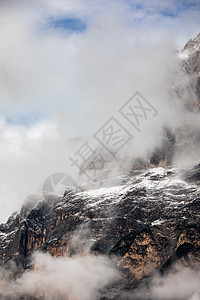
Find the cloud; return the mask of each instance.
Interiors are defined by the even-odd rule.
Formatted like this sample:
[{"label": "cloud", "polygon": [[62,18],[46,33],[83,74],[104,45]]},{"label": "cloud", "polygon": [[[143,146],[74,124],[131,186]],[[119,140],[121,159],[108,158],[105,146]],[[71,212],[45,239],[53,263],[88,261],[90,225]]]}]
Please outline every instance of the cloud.
[{"label": "cloud", "polygon": [[104,257],[100,256],[97,257],[88,255],[86,256],[64,257],[53,257],[50,255],[37,252],[33,256],[34,270],[23,273],[22,277],[14,281],[9,281],[9,274],[4,272],[3,280],[1,284],[1,299],[7,299],[6,296],[11,299],[19,299],[19,297],[24,295],[29,296],[43,296],[45,300],[62,299],[65,297],[65,299],[84,300],[90,300],[98,299],[98,292],[119,279],[119,275],[111,261]]},{"label": "cloud", "polygon": [[101,255],[97,256],[90,254],[91,242],[95,240],[91,232],[88,227],[87,222],[74,231],[72,238],[69,242],[68,247],[70,250],[65,253],[65,256],[59,257],[53,256],[48,253],[44,253],[36,250],[29,258],[29,269],[25,270],[22,274],[15,276],[18,272],[18,267],[13,261],[9,261],[6,266],[0,267],[0,298],[3,300],[16,300],[29,297],[40,297],[45,300],[60,300],[64,299],[83,300],[90,300],[99,299],[104,296],[109,296],[113,293],[112,286],[116,284],[121,279],[121,275],[115,264],[115,260]]},{"label": "cloud", "polygon": [[186,299],[190,300],[193,299],[200,299],[200,272],[196,272],[196,271],[189,268],[180,268],[174,273],[169,274],[167,277],[159,278],[155,278],[153,284],[152,293],[153,297],[156,297],[154,299]]},{"label": "cloud", "polygon": [[143,288],[136,290],[134,296],[137,299],[144,299],[167,300],[171,299],[178,300],[200,300],[200,273],[198,270],[192,269],[188,267],[181,267],[176,266],[168,275],[162,277],[158,275],[154,276],[152,281],[148,288]]},{"label": "cloud", "polygon": [[[113,115],[118,119],[118,110],[132,94],[139,90],[156,108],[160,112],[155,120],[144,127],[144,135],[135,135],[135,141],[132,147],[134,153],[146,153],[149,144],[153,145],[160,142],[160,128],[169,120],[174,119],[173,126],[180,121],[178,110],[171,100],[168,92],[172,82],[177,78],[176,71],[179,66],[175,52],[177,39],[182,41],[193,36],[199,23],[197,19],[198,10],[193,8],[183,11],[172,19],[167,16],[163,16],[162,11],[167,8],[173,10],[175,6],[172,1],[102,1],[80,0],[72,1],[54,0],[33,2],[21,1],[1,1],[0,8],[0,33],[1,37],[0,56],[0,84],[1,128],[0,132],[1,148],[0,192],[2,201],[1,220],[5,220],[11,212],[19,207],[28,193],[39,192],[44,181],[51,174],[57,172],[66,172],[73,176],[79,171],[71,167],[67,157],[74,154],[81,144],[73,144],[68,141],[75,136],[90,137]],[[49,26],[49,19],[59,23],[62,20],[77,20],[88,26],[85,31],[68,30],[69,23],[64,25],[61,30],[55,26]],[[31,115],[35,115],[35,121],[23,125],[6,121],[16,119],[21,120]]]}]

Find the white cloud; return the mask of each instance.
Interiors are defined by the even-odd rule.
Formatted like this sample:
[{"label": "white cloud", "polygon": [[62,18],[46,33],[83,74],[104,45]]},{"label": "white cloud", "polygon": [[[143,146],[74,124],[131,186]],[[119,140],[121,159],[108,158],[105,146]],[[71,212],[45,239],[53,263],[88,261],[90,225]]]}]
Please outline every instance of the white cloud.
[{"label": "white cloud", "polygon": [[66,299],[83,300],[89,300],[98,299],[98,295],[99,291],[115,281],[119,279],[119,275],[111,261],[104,257],[100,256],[96,257],[90,255],[86,256],[64,257],[53,257],[49,254],[35,253],[33,257],[34,270],[23,273],[22,277],[13,282],[6,278],[9,274],[5,274],[5,270],[1,270],[0,276],[3,275],[1,286],[1,297],[11,296],[13,300],[16,299],[23,295],[30,296],[43,296],[45,300],[62,299],[65,297]]},{"label": "white cloud", "polygon": [[152,292],[154,299],[179,299],[184,300],[182,299],[190,300],[194,299],[199,300],[200,298],[200,273],[193,270],[189,268],[183,268],[178,270],[177,269],[175,273],[170,273],[167,277],[159,278],[155,278],[153,285]]},{"label": "white cloud", "polygon": [[200,271],[187,267],[181,267],[176,266],[170,273],[164,276],[156,275],[153,279],[149,284],[148,288],[144,287],[142,288],[136,289],[134,296],[138,299],[143,299],[168,300],[172,299],[177,300],[200,300]]}]

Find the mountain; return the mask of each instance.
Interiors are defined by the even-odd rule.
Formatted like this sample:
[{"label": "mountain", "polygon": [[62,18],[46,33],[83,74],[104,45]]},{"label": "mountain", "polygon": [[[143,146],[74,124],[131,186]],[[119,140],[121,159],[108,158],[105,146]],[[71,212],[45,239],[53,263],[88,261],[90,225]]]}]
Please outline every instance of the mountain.
[{"label": "mountain", "polygon": [[187,74],[190,74],[191,82],[190,81],[191,86],[189,88],[193,90],[195,95],[193,102],[194,102],[194,106],[198,108],[199,110],[200,104],[200,34],[197,34],[199,35],[195,38],[189,41],[185,46],[181,52],[180,50],[179,57],[182,59],[183,63],[183,68]]},{"label": "mountain", "polygon": [[197,76],[200,76],[200,34],[198,34],[197,37],[189,41],[181,51],[180,50],[179,57],[182,58],[184,61],[184,66],[185,70],[189,73],[194,74]]},{"label": "mountain", "polygon": [[[18,279],[33,272],[37,275],[40,266],[34,264],[31,254],[36,250],[49,253],[54,257],[103,257],[111,261],[115,268],[120,274],[120,278],[99,286],[98,293],[89,298],[73,298],[59,293],[51,299],[159,299],[150,295],[141,296],[137,291],[148,287],[157,273],[161,278],[173,271],[173,266],[184,267],[200,270],[200,163],[183,164],[182,166],[172,165],[172,160],[175,150],[186,147],[186,136],[180,128],[175,134],[165,127],[162,147],[155,150],[147,162],[136,161],[128,172],[119,174],[117,178],[102,181],[101,187],[96,184],[84,188],[76,187],[67,189],[63,197],[44,195],[44,199],[38,202],[33,200],[24,204],[20,212],[13,213],[6,223],[0,225],[0,261],[3,268],[10,272],[6,282],[18,282],[18,288],[12,289],[10,284],[0,284],[0,295],[2,299],[46,299],[45,292],[41,293],[34,290],[28,293],[26,289],[20,289]],[[200,72],[199,50],[200,46],[200,34],[194,39],[189,41],[179,54],[184,72],[191,75],[192,87],[195,93],[194,107],[200,103]],[[194,140],[200,141],[198,129]],[[187,137],[191,137],[188,132]],[[200,147],[197,142],[196,147]]]}]

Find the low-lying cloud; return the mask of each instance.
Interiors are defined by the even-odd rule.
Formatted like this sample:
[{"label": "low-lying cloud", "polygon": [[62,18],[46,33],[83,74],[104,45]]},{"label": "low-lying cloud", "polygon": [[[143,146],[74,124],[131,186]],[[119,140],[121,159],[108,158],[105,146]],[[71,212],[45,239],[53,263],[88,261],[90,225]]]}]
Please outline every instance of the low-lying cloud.
[{"label": "low-lying cloud", "polygon": [[52,257],[51,255],[42,253],[35,253],[33,256],[33,260],[34,270],[23,273],[22,277],[14,281],[10,280],[9,273],[4,271],[3,278],[1,282],[1,291],[0,289],[1,299],[18,299],[22,296],[31,296],[44,297],[41,299],[50,300],[60,299],[77,300],[91,300],[98,299],[98,292],[104,288],[119,279],[119,275],[110,260],[101,256],[98,257],[89,255],[85,256],[65,257]]},{"label": "low-lying cloud", "polygon": [[135,299],[133,298],[139,299],[170,300],[174,299],[175,300],[200,300],[200,271],[188,267],[184,267],[176,266],[168,275],[162,276],[158,275],[154,276],[148,289],[144,288],[136,291],[135,295],[130,297],[130,299]]}]

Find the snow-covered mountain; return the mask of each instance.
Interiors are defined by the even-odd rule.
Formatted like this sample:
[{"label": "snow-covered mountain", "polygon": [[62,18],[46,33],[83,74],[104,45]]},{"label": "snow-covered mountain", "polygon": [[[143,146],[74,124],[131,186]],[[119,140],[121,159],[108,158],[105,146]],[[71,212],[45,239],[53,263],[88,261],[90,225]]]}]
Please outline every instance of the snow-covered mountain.
[{"label": "snow-covered mountain", "polygon": [[187,85],[187,89],[191,90],[190,95],[193,91],[191,102],[193,104],[194,104],[195,109],[199,110],[200,106],[200,34],[197,34],[199,35],[195,38],[189,41],[185,46],[182,51],[179,52],[179,56],[181,59],[183,64],[183,68],[188,75],[189,73],[190,79],[190,83],[188,87]]},{"label": "snow-covered mountain", "polygon": [[[45,293],[41,288],[39,276],[42,262],[38,264],[30,257],[36,249],[55,257],[62,256],[68,259],[101,257],[111,262],[118,275],[115,280],[99,279],[98,290],[92,299],[144,299],[144,295],[134,294],[135,288],[148,286],[156,271],[161,277],[171,272],[173,266],[194,268],[199,270],[200,266],[200,166],[199,162],[179,165],[172,165],[172,157],[175,151],[186,147],[186,139],[183,131],[179,132],[180,138],[174,137],[172,133],[168,133],[165,138],[161,149],[156,149],[148,162],[131,166],[129,171],[111,180],[105,180],[101,186],[94,183],[92,188],[86,186],[82,189],[68,189],[62,197],[52,197],[47,195],[38,203],[33,202],[24,204],[20,212],[16,212],[8,219],[7,224],[0,224],[0,261],[9,274],[0,286],[0,296],[4,299],[46,299]],[[185,72],[190,74],[195,83],[195,98],[200,102],[200,58],[200,34],[194,39],[189,41],[179,55],[182,61]],[[75,299],[64,294],[59,288],[53,299]],[[29,288],[22,284],[27,275],[33,283]],[[48,277],[51,272],[48,268],[44,268],[44,274]],[[159,299],[148,294],[145,299]],[[196,140],[200,139],[197,131],[195,136]],[[87,259],[88,272],[90,272],[89,262]],[[71,271],[66,269],[66,277]],[[190,131],[186,129],[188,138]],[[195,147],[199,150],[199,142]],[[76,273],[80,272],[77,266]],[[96,273],[100,272],[96,267]],[[193,155],[190,151],[189,155]]]},{"label": "snow-covered mountain", "polygon": [[184,64],[185,70],[189,73],[194,73],[199,76],[200,74],[200,34],[197,34],[199,35],[195,38],[190,40],[180,52],[179,55],[180,58],[184,60]]}]

